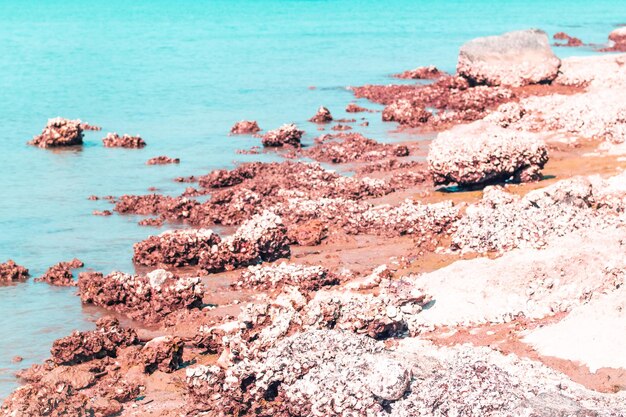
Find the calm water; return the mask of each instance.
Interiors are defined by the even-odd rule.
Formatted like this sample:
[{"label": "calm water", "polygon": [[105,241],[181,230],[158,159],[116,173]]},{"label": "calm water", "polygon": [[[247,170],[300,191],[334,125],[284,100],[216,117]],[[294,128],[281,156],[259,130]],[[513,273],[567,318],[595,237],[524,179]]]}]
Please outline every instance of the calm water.
[{"label": "calm water", "polygon": [[[152,185],[167,193],[182,190],[172,177],[201,173],[251,158],[234,154],[234,150],[258,144],[254,138],[233,138],[226,135],[233,122],[243,118],[256,119],[265,130],[292,121],[301,124],[313,136],[318,132],[306,121],[321,103],[329,107],[335,116],[344,116],[343,109],[352,98],[344,86],[391,82],[387,74],[431,63],[452,72],[459,46],[469,38],[536,26],[552,33],[563,30],[588,42],[603,42],[614,25],[626,22],[626,2],[610,1],[472,1],[312,1],[108,1],[90,5],[83,1],[0,1],[0,188],[5,192],[0,202],[0,262],[10,257],[29,268],[35,277],[57,261],[79,257],[91,268],[105,272],[117,269],[131,271],[131,244],[156,231],[136,225],[137,218],[114,216],[104,218],[91,215],[92,210],[109,208],[108,203],[87,201],[86,196],[145,192]],[[31,282],[0,288],[0,399],[16,386],[13,371],[47,358],[52,341],[74,329],[90,328],[96,313],[82,309],[74,289],[59,289]],[[85,145],[81,151],[47,151],[25,146],[25,141],[40,132],[47,119],[58,115],[102,125],[103,132],[87,132]],[[104,149],[99,141],[107,131],[142,134],[149,146],[141,150]],[[148,167],[146,159],[162,154],[182,158],[180,166]],[[396,139],[378,122],[364,132],[380,140]],[[561,49],[559,55],[585,54],[589,51]],[[17,365],[10,362],[15,354],[26,359]]]}]

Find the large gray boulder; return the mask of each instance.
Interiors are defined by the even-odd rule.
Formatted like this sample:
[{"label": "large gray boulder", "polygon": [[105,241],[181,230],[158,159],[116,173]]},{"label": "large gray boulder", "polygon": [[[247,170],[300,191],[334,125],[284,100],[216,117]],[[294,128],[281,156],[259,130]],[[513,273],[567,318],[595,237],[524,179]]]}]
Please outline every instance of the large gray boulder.
[{"label": "large gray boulder", "polygon": [[460,50],[457,68],[458,73],[475,84],[521,86],[552,81],[557,75],[561,63],[559,58],[555,56],[550,47],[549,39],[546,33],[540,30],[532,29],[505,33],[504,35],[477,38],[465,43]]}]

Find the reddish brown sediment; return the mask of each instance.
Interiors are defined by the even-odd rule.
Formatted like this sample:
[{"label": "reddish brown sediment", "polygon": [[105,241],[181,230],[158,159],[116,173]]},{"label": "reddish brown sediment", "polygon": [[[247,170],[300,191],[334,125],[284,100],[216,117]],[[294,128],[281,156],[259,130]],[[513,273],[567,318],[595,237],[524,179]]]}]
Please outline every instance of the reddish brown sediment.
[{"label": "reddish brown sediment", "polygon": [[40,135],[34,137],[28,144],[42,148],[48,148],[74,146],[83,144],[83,131],[82,122],[79,120],[69,120],[58,117],[53,119],[49,119],[46,126]]},{"label": "reddish brown sediment", "polygon": [[133,149],[137,149],[142,148],[146,146],[146,142],[139,136],[133,136],[126,134],[120,136],[116,133],[108,133],[106,137],[102,139],[104,147],[110,148],[117,147]]},{"label": "reddish brown sediment", "polygon": [[257,133],[261,130],[256,121],[243,120],[236,123],[231,127],[230,132],[231,135],[252,135]]},{"label": "reddish brown sediment", "polygon": [[393,74],[393,78],[408,79],[437,79],[447,74],[434,66],[429,66],[419,67],[412,70],[408,70],[397,74]]},{"label": "reddish brown sediment", "polygon": [[20,265],[16,264],[13,260],[10,259],[5,262],[0,264],[0,283],[8,283],[20,281],[24,281],[29,278],[29,273],[28,269]]},{"label": "reddish brown sediment", "polygon": [[563,43],[557,42],[553,45],[557,46],[574,47],[582,46],[585,44],[579,38],[573,37],[569,35],[564,32],[559,32],[553,35],[553,39],[557,40],[566,41],[566,43]]},{"label": "reddish brown sediment", "polygon": [[83,262],[76,258],[68,262],[60,262],[51,267],[40,277],[35,278],[35,282],[45,282],[51,285],[58,286],[76,286],[71,270],[81,268],[85,265]]},{"label": "reddish brown sediment", "polygon": [[148,165],[156,165],[175,164],[179,164],[181,159],[177,158],[173,158],[166,156],[158,156],[150,159],[145,163]]}]

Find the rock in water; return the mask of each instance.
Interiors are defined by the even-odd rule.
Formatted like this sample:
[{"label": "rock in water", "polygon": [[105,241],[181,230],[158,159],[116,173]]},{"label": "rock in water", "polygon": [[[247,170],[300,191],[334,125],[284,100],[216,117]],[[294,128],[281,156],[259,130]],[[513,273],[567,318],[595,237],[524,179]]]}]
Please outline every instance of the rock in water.
[{"label": "rock in water", "polygon": [[83,128],[81,120],[70,120],[59,117],[56,118],[49,119],[46,126],[40,135],[34,137],[28,144],[42,148],[61,147],[66,146],[83,145]]},{"label": "rock in water", "polygon": [[470,125],[461,126],[439,134],[431,144],[428,155],[429,168],[435,184],[456,183],[460,185],[471,185],[506,180],[512,177],[520,181],[530,181],[540,179],[539,171],[548,160],[547,148],[544,142],[532,133],[514,131],[477,122]]},{"label": "rock in water", "polygon": [[457,68],[459,74],[475,84],[520,86],[545,82],[549,82],[556,78],[561,62],[551,50],[547,34],[540,30],[531,29],[506,33],[502,35],[478,38],[472,40],[464,44],[460,50]]}]

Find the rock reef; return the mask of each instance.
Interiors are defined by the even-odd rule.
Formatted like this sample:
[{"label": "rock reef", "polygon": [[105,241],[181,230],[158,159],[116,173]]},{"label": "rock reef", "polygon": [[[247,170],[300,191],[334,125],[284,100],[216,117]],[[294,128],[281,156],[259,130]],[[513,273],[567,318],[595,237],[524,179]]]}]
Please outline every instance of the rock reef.
[{"label": "rock reef", "polygon": [[29,278],[29,270],[21,265],[16,264],[13,260],[9,259],[9,260],[5,262],[0,264],[0,283],[9,283],[21,281],[24,281]]},{"label": "rock reef", "polygon": [[146,146],[146,142],[139,136],[133,136],[126,134],[120,136],[116,133],[108,133],[106,137],[102,139],[104,147],[110,148],[117,147],[133,149],[137,149],[142,148]]},{"label": "rock reef", "polygon": [[28,144],[42,148],[48,148],[74,146],[83,144],[83,128],[81,120],[70,120],[59,117],[53,119],[49,119],[45,127],[40,135],[34,137]]}]

